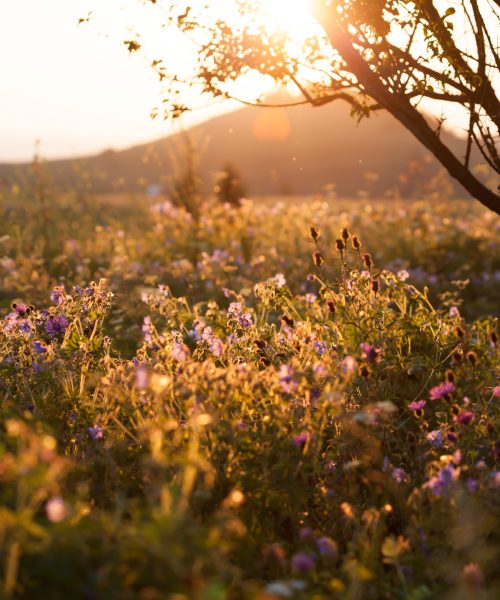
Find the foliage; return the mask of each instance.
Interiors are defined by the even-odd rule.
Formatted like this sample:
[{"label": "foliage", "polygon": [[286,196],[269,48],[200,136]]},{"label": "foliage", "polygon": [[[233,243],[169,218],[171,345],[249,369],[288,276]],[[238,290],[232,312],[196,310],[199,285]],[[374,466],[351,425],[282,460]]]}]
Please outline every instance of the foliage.
[{"label": "foliage", "polygon": [[[186,211],[167,202],[152,207],[151,216],[135,202],[132,216],[111,211],[106,226],[95,222],[68,244],[59,221],[65,213],[56,199],[43,206],[52,231],[39,230],[38,207],[25,198],[20,209],[8,209],[2,222],[2,285],[15,300],[0,323],[0,387],[2,426],[0,432],[0,557],[4,597],[256,599],[303,598],[496,598],[499,592],[498,488],[500,484],[498,336],[496,318],[466,319],[456,291],[434,301],[409,267],[423,264],[422,278],[443,277],[439,267],[457,273],[468,264],[470,278],[492,273],[496,222],[491,214],[462,203],[448,204],[447,224],[439,204],[432,215],[423,203],[361,207],[354,204],[349,215],[322,203],[284,207],[245,202],[239,207],[204,204],[197,224]],[[468,297],[475,311],[482,304],[473,294]],[[48,253],[43,234],[53,242]]]}]

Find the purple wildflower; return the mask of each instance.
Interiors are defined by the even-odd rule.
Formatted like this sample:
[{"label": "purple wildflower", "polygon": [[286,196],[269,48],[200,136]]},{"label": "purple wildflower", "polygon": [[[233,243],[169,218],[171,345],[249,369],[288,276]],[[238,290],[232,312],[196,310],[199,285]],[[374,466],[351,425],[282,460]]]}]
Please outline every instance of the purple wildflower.
[{"label": "purple wildflower", "polygon": [[313,342],[313,346],[315,350],[320,356],[324,355],[327,351],[327,343],[321,340],[317,340]]},{"label": "purple wildflower", "polygon": [[313,532],[311,528],[306,526],[307,527],[302,527],[299,531],[299,536],[302,541],[308,541],[314,538]]},{"label": "purple wildflower", "polygon": [[496,397],[500,397],[500,384],[493,389],[493,396]]},{"label": "purple wildflower", "polygon": [[364,342],[359,345],[363,351],[363,357],[370,363],[374,363],[377,359],[381,351],[381,350],[370,344],[366,342]]},{"label": "purple wildflower", "polygon": [[453,418],[454,423],[462,425],[468,425],[472,420],[474,416],[473,412],[472,411],[468,411],[464,410],[466,411],[462,411],[457,415]]},{"label": "purple wildflower", "polygon": [[182,362],[186,360],[189,355],[189,350],[182,342],[177,342],[173,344],[171,352],[171,357],[175,360]]},{"label": "purple wildflower", "polygon": [[144,341],[148,344],[152,343],[153,326],[152,321],[150,316],[145,316],[143,320],[142,331],[144,339]]},{"label": "purple wildflower", "polygon": [[466,481],[466,485],[469,492],[474,493],[479,489],[479,482],[476,480],[472,478],[468,478]]},{"label": "purple wildflower", "polygon": [[441,430],[436,430],[429,432],[427,435],[427,440],[432,447],[438,447],[442,445],[443,443],[443,434]]},{"label": "purple wildflower", "polygon": [[313,373],[314,373],[316,377],[326,377],[328,374],[328,369],[324,363],[320,362],[316,362],[313,366]]},{"label": "purple wildflower", "polygon": [[307,303],[313,304],[316,302],[317,298],[318,297],[314,294],[312,293],[308,293],[305,295],[305,299]]},{"label": "purple wildflower", "polygon": [[223,351],[223,343],[218,337],[214,336],[209,343],[209,348],[213,355],[216,356],[221,356],[221,355]]},{"label": "purple wildflower", "polygon": [[91,427],[87,428],[87,431],[93,440],[103,439],[103,429],[98,425],[95,424]]},{"label": "purple wildflower", "polygon": [[32,345],[34,350],[38,353],[40,354],[45,353],[47,352],[47,348],[43,345],[43,343],[37,340],[38,341],[34,341]]},{"label": "purple wildflower", "polygon": [[31,327],[29,321],[25,319],[23,319],[18,325],[20,331],[24,333],[30,333],[31,331]]},{"label": "purple wildflower", "polygon": [[293,571],[303,574],[306,574],[310,572],[314,569],[314,562],[311,557],[304,553],[296,553],[292,558],[292,567]]},{"label": "purple wildflower", "polygon": [[137,388],[142,390],[147,388],[149,379],[148,369],[141,367],[136,370],[135,384]]},{"label": "purple wildflower", "polygon": [[61,305],[63,302],[65,298],[64,290],[63,286],[57,286],[59,287],[54,287],[50,295],[50,298],[53,303],[57,305]]},{"label": "purple wildflower", "polygon": [[18,316],[22,316],[26,315],[29,311],[29,309],[27,305],[23,303],[17,303],[12,305],[12,306],[14,310],[17,314]]},{"label": "purple wildflower", "polygon": [[408,406],[409,410],[413,411],[414,412],[419,416],[421,416],[424,408],[426,404],[426,400],[423,399],[411,402]]},{"label": "purple wildflower", "polygon": [[321,555],[326,556],[332,556],[336,555],[338,550],[337,545],[334,540],[328,537],[322,537],[317,540],[318,549]]},{"label": "purple wildflower", "polygon": [[47,321],[45,325],[46,332],[51,336],[56,336],[60,334],[64,334],[69,324],[68,318],[64,315],[58,315],[54,316],[50,316]]},{"label": "purple wildflower", "polygon": [[195,328],[188,330],[187,334],[190,339],[197,341],[201,339],[201,334],[199,330],[200,329]]},{"label": "purple wildflower", "polygon": [[455,387],[452,382],[444,382],[432,388],[431,389],[429,395],[430,400],[436,400],[446,398],[454,391]]},{"label": "purple wildflower", "polygon": [[228,314],[233,317],[237,317],[241,314],[242,310],[242,304],[239,302],[231,302],[228,309]]},{"label": "purple wildflower", "polygon": [[294,376],[293,369],[288,365],[281,365],[278,375],[280,385],[284,392],[291,393],[298,385],[297,381],[294,379],[293,374]]},{"label": "purple wildflower", "polygon": [[431,478],[424,486],[429,489],[434,495],[438,496],[442,495],[450,484],[454,481],[458,479],[459,473],[459,469],[455,468],[451,465],[447,465],[440,470],[437,475]]},{"label": "purple wildflower", "polygon": [[292,438],[292,443],[294,446],[301,447],[303,448],[309,440],[311,440],[313,436],[310,432],[304,431]]},{"label": "purple wildflower", "polygon": [[281,273],[278,273],[270,280],[274,282],[277,288],[281,288],[285,286],[286,284],[286,280],[285,276]]},{"label": "purple wildflower", "polygon": [[204,327],[201,338],[208,343],[210,351],[216,356],[220,356],[223,351],[223,344],[221,340],[215,335],[211,327]]},{"label": "purple wildflower", "polygon": [[343,374],[346,375],[351,375],[355,372],[357,367],[357,363],[353,356],[348,356],[346,357],[345,357],[341,364],[341,369]]},{"label": "purple wildflower", "polygon": [[204,328],[201,336],[204,341],[210,342],[213,338],[215,335],[212,328],[208,326]]},{"label": "purple wildflower", "polygon": [[406,477],[406,473],[403,468],[396,468],[392,469],[391,476],[397,483],[403,483]]},{"label": "purple wildflower", "polygon": [[235,344],[238,340],[239,339],[237,334],[235,333],[230,333],[226,338],[226,342],[228,346],[231,346]]},{"label": "purple wildflower", "polygon": [[253,325],[253,318],[251,314],[247,312],[242,314],[241,315],[238,320],[240,324],[243,328],[247,328]]}]

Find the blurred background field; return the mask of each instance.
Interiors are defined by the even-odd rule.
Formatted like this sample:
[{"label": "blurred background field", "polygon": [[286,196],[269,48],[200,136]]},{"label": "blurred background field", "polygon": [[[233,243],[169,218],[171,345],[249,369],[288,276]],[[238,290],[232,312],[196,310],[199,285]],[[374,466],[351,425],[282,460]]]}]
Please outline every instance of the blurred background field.
[{"label": "blurred background field", "polygon": [[197,195],[192,201],[178,194],[177,203],[160,194],[154,198],[139,194],[90,194],[84,190],[60,194],[40,179],[30,188],[15,187],[2,192],[0,230],[0,301],[5,311],[14,298],[30,298],[30,302],[45,303],[53,285],[75,285],[105,277],[118,295],[112,326],[120,339],[133,341],[139,333],[137,317],[132,314],[144,289],[160,284],[168,285],[176,295],[187,295],[194,301],[222,298],[222,286],[239,291],[280,272],[284,273],[293,292],[304,293],[309,285],[306,278],[312,267],[313,244],[307,237],[308,226],[320,226],[324,245],[332,250],[339,230],[345,226],[358,233],[364,248],[370,249],[378,268],[406,269],[414,286],[429,287],[430,297],[438,303],[454,302],[468,318],[498,314],[500,290],[499,218],[475,202],[463,200],[418,200],[334,199],[322,196],[282,197],[265,197],[243,200],[241,205],[225,204],[215,197],[203,200]]}]

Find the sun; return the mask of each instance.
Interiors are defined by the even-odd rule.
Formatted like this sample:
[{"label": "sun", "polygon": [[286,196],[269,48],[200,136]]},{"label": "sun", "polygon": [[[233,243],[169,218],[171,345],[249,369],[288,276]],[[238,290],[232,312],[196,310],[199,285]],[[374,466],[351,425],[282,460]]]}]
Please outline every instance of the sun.
[{"label": "sun", "polygon": [[268,0],[263,2],[263,10],[267,12],[274,19],[286,26],[295,27],[305,23],[307,20],[311,21],[310,10],[310,0]]},{"label": "sun", "polygon": [[241,18],[244,20],[253,19],[263,24],[271,31],[278,29],[282,31],[287,31],[291,37],[296,37],[301,35],[304,30],[313,20],[311,16],[311,0],[245,0],[238,3],[241,10]]}]

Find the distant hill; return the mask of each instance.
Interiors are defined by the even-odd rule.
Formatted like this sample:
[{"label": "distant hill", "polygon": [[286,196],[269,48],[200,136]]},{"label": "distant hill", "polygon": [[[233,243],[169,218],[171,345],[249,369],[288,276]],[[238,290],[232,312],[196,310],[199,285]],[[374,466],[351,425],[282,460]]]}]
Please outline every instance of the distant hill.
[{"label": "distant hill", "polygon": [[[350,116],[347,104],[338,102],[318,108],[304,106],[276,109],[246,107],[211,119],[188,130],[198,149],[200,174],[208,191],[215,174],[230,162],[238,171],[248,194],[306,194],[335,189],[338,196],[369,195],[380,196],[389,191],[404,196],[425,194],[437,187],[441,193],[466,195],[448,176],[443,174],[438,164],[404,128],[387,113],[376,114],[357,125]],[[154,142],[120,151],[110,150],[95,156],[77,159],[50,161],[45,165],[56,185],[64,188],[72,186],[84,175],[93,190],[101,193],[121,190],[160,189],[174,169],[183,166],[183,134],[175,134]],[[30,177],[29,165],[0,165],[0,183],[7,184]],[[448,136],[457,154],[463,152],[464,141]]]}]

